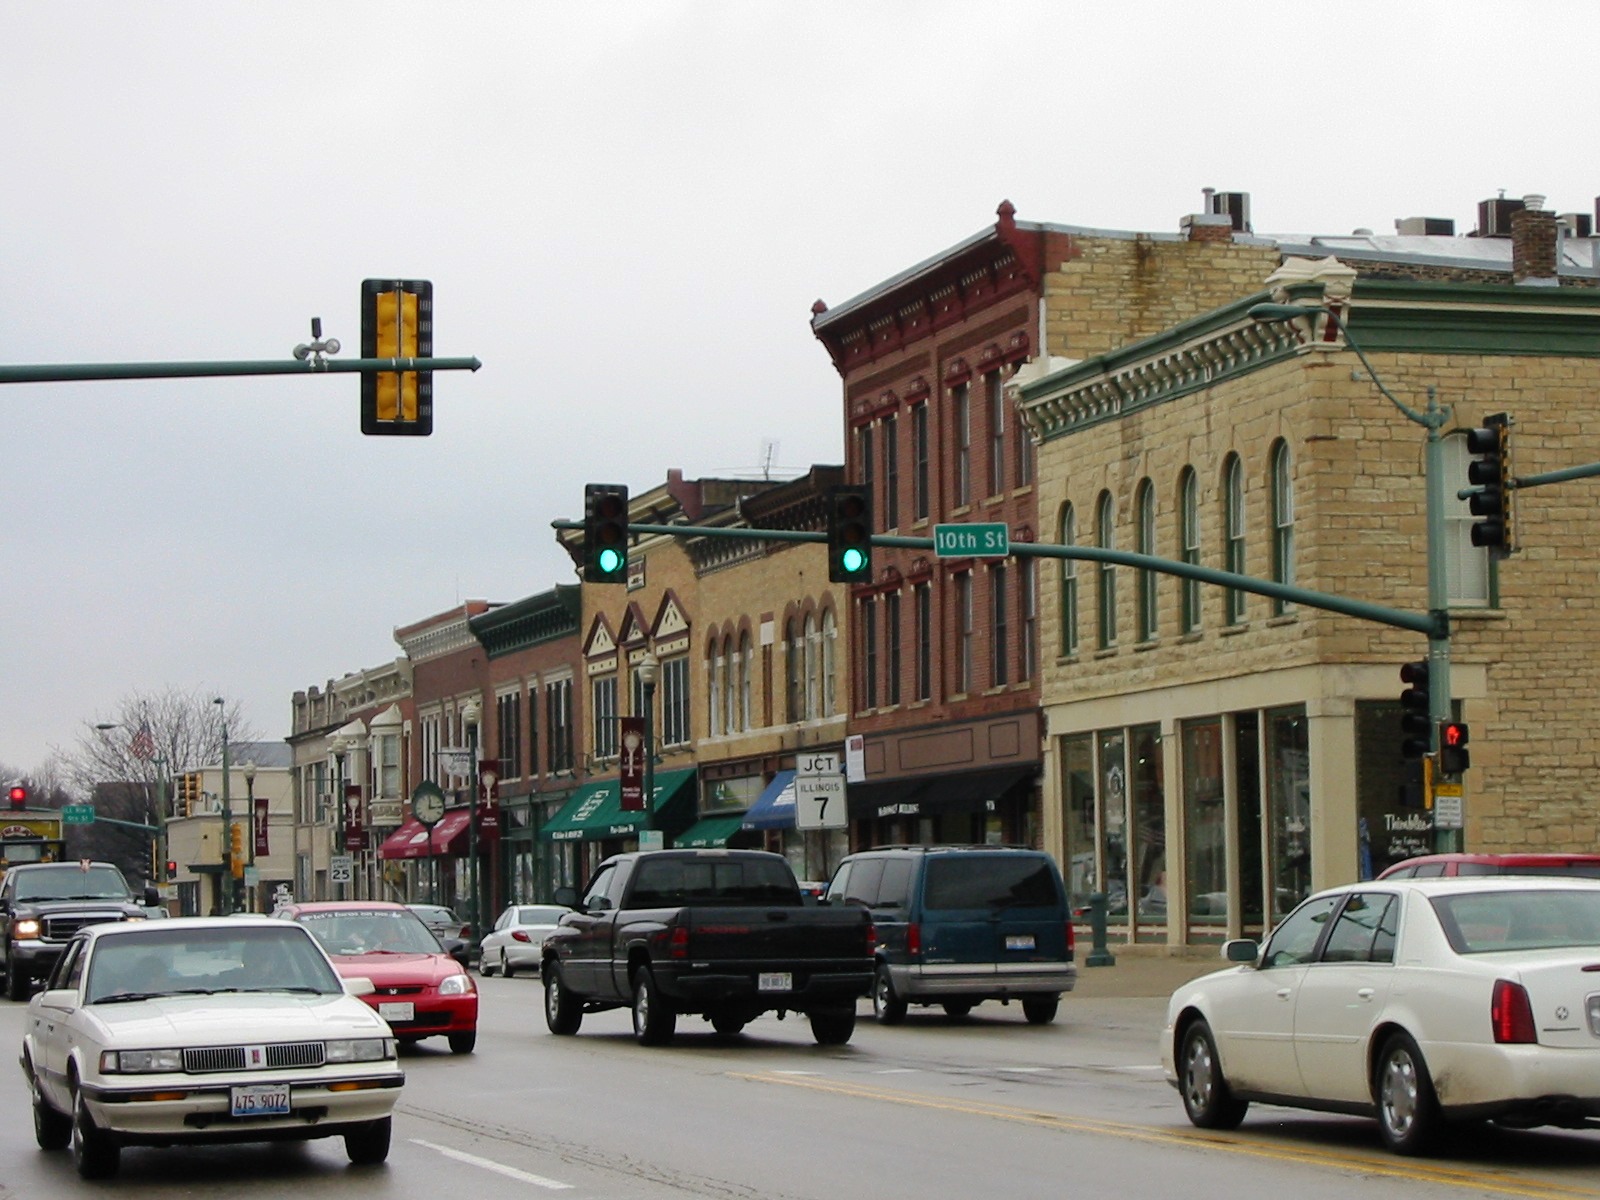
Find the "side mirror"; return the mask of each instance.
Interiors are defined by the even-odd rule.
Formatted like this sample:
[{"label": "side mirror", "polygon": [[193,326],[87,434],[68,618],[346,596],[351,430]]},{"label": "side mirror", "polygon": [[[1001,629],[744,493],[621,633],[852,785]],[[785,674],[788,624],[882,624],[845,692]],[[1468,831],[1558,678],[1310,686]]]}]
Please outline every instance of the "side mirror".
[{"label": "side mirror", "polygon": [[160,907],[162,902],[159,890],[153,886],[146,886],[143,891],[143,896],[142,903],[144,907],[151,908]]},{"label": "side mirror", "polygon": [[367,977],[349,977],[342,980],[342,984],[345,994],[352,996],[360,997],[372,994],[377,990],[371,978]]},{"label": "side mirror", "polygon": [[579,909],[579,898],[576,889],[569,886],[563,886],[555,889],[554,896],[554,903],[573,909]]},{"label": "side mirror", "polygon": [[72,988],[48,989],[37,997],[41,1006],[64,1011],[69,1011],[77,1007],[77,990]]},{"label": "side mirror", "polygon": [[1260,945],[1254,939],[1233,939],[1225,942],[1220,950],[1222,955],[1228,962],[1247,964],[1253,964],[1259,959],[1260,951]]}]

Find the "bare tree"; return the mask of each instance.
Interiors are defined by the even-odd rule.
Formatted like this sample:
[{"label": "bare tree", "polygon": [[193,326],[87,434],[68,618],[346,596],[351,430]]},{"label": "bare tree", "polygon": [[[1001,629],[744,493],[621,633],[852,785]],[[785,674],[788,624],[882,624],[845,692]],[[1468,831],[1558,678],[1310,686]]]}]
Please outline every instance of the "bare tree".
[{"label": "bare tree", "polygon": [[60,754],[57,766],[62,780],[78,797],[93,798],[98,788],[114,784],[138,785],[143,794],[154,795],[160,782],[171,816],[172,780],[183,773],[221,765],[224,721],[230,743],[259,740],[259,732],[245,720],[238,701],[218,705],[210,691],[169,688],[158,692],[132,692],[120,701],[110,716],[84,720],[73,749]]}]

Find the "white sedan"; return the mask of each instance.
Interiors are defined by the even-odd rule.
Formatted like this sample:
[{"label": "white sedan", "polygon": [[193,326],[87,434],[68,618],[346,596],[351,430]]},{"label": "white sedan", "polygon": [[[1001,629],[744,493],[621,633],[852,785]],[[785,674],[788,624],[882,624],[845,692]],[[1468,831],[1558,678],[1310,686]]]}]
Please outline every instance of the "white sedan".
[{"label": "white sedan", "polygon": [[538,972],[541,965],[543,939],[556,928],[562,916],[573,910],[561,905],[511,905],[499,917],[492,930],[484,935],[481,941],[480,970],[483,975],[491,975],[497,970],[507,978],[520,969]]},{"label": "white sedan", "polygon": [[392,1114],[404,1081],[391,1028],[357,994],[365,981],[341,982],[330,960],[307,930],[293,923],[263,917],[247,919],[192,918],[87,926],[70,941],[44,990],[31,999],[25,1022],[20,1061],[30,1086],[37,1143],[45,1151],[70,1147],[80,1176],[99,1179],[117,1173],[122,1146],[304,1139],[342,1135],[351,1162],[374,1165],[388,1157]]},{"label": "white sedan", "polygon": [[1322,891],[1295,908],[1259,950],[1252,940],[1229,941],[1222,953],[1240,965],[1202,977],[1178,989],[1170,1000],[1160,1049],[1164,1068],[1196,1126],[1227,1129],[1239,1126],[1251,1101],[1376,1117],[1384,1142],[1398,1154],[1422,1153],[1447,1121],[1493,1120],[1509,1127],[1600,1128],[1600,881],[1555,878],[1475,877],[1369,881]]}]

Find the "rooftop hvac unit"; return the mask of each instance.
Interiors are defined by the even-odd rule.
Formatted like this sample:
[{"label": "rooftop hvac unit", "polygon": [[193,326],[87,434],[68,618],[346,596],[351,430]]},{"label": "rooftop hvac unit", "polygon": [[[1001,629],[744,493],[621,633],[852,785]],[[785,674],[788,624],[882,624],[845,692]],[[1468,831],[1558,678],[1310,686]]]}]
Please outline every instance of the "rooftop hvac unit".
[{"label": "rooftop hvac unit", "polygon": [[1250,203],[1249,194],[1244,192],[1220,192],[1205,188],[1208,214],[1229,215],[1234,232],[1251,232],[1249,207]]},{"label": "rooftop hvac unit", "polygon": [[1455,236],[1455,224],[1454,219],[1426,217],[1412,217],[1395,220],[1397,234],[1411,236]]},{"label": "rooftop hvac unit", "polygon": [[1511,237],[1511,218],[1514,213],[1521,210],[1525,207],[1523,200],[1502,197],[1479,202],[1478,208],[1478,227],[1474,236],[1485,237]]}]

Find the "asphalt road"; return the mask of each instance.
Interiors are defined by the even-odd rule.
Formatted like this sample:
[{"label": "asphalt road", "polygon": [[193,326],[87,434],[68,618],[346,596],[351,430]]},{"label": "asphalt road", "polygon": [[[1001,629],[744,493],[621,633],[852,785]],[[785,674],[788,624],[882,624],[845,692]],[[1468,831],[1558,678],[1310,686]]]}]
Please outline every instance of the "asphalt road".
[{"label": "asphalt road", "polygon": [[[1236,1134],[1209,1134],[1191,1128],[1157,1066],[1154,1040],[1165,1002],[1158,996],[1067,996],[1056,1024],[1029,1027],[1016,1006],[982,1005],[963,1023],[917,1008],[900,1028],[877,1028],[865,1003],[855,1039],[847,1047],[816,1047],[804,1020],[762,1017],[737,1038],[722,1039],[697,1019],[684,1018],[672,1047],[637,1047],[625,1012],[587,1016],[579,1036],[559,1039],[544,1031],[537,979],[482,980],[483,1010],[477,1053],[458,1057],[427,1041],[403,1057],[409,1075],[386,1167],[351,1169],[337,1139],[298,1146],[126,1151],[116,1193],[136,1197],[469,1197],[482,1200],[555,1194],[609,1200],[851,1200],[862,1197],[968,1200],[974,1197],[1181,1197],[1188,1200],[1293,1194],[1297,1200],[1350,1200],[1351,1196],[1600,1198],[1600,1133],[1478,1131],[1441,1158],[1416,1162],[1387,1155],[1368,1121],[1257,1108]],[[1,1071],[0,1196],[57,1199],[106,1193],[77,1179],[67,1155],[36,1150],[20,1070]],[[0,1002],[0,1039],[19,1044],[23,1006]]]}]

